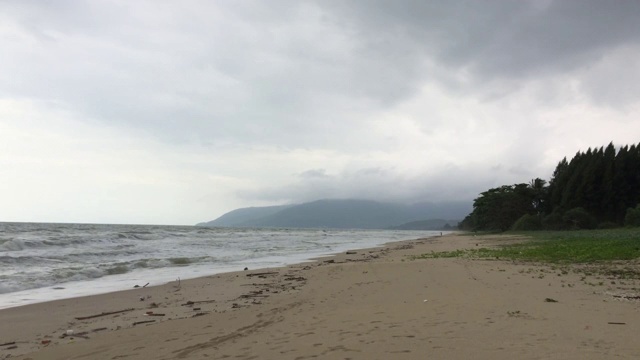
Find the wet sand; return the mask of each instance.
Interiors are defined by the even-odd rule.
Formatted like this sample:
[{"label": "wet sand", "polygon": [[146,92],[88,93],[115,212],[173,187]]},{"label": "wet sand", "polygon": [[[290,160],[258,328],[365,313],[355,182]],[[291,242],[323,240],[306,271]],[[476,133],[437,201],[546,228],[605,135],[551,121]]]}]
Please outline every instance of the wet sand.
[{"label": "wet sand", "polygon": [[498,260],[475,260],[463,258],[413,259],[416,254],[480,247],[523,240],[506,236],[482,236],[451,235],[389,244],[381,248],[359,250],[289,267],[242,271],[94,296],[70,299],[0,310],[0,359],[313,359],[640,359],[640,307],[638,282],[541,265],[516,263]]}]

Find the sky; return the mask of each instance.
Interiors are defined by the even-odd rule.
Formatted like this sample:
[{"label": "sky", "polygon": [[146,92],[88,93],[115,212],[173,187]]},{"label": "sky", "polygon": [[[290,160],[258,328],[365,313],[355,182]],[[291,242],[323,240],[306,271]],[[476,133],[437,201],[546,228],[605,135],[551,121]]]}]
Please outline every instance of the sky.
[{"label": "sky", "polygon": [[501,185],[527,182],[537,177],[549,180],[559,160],[592,147],[639,143],[640,131],[640,2],[632,0],[438,1],[325,0],[257,1],[0,0],[0,221],[166,224],[191,224],[212,219],[239,207],[289,204],[328,198],[353,198],[406,203],[474,200],[480,192]]}]

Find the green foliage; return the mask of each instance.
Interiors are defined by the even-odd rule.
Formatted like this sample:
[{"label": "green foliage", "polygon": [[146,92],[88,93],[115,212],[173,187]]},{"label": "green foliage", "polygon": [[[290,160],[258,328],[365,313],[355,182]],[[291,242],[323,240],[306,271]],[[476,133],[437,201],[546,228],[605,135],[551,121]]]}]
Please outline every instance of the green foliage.
[{"label": "green foliage", "polygon": [[564,222],[562,218],[562,215],[557,212],[555,212],[545,216],[542,220],[542,225],[543,229],[548,230],[562,230],[566,229],[565,223]]},{"label": "green foliage", "polygon": [[515,221],[523,215],[535,212],[534,203],[535,194],[531,187],[526,184],[515,184],[509,186],[505,185],[498,188],[491,189],[480,194],[480,196],[474,200],[474,210],[471,215],[471,219],[473,224],[473,230],[491,231],[492,230],[505,231],[511,228]]},{"label": "green foliage", "polygon": [[464,250],[455,250],[453,251],[449,251],[435,252],[433,251],[429,253],[422,254],[418,256],[415,256],[414,259],[420,259],[441,258],[446,258],[461,257],[468,253]]},{"label": "green foliage", "polygon": [[533,231],[542,229],[542,218],[538,215],[525,214],[516,221],[512,227],[512,230],[517,231]]},{"label": "green foliage", "polygon": [[640,258],[640,229],[588,230],[570,231],[546,231],[528,232],[523,234],[531,236],[534,240],[522,244],[510,245],[497,249],[481,249],[474,253],[477,257],[482,257],[560,263],[589,263],[602,261],[625,260],[631,260]]},{"label": "green foliage", "polygon": [[625,226],[632,227],[640,227],[640,204],[638,204],[635,208],[631,208],[627,209],[625,217]]},{"label": "green foliage", "polygon": [[517,232],[523,235],[529,236],[532,240],[522,243],[502,246],[498,248],[485,248],[439,252],[432,252],[413,257],[417,259],[448,258],[457,257],[484,258],[567,264],[572,263],[596,263],[605,261],[632,260],[640,258],[640,228],[619,228],[604,230],[548,231]]},{"label": "green foliage", "polygon": [[[640,226],[640,215],[632,208],[640,204],[640,145],[627,145],[617,148],[611,143],[604,147],[589,149],[585,152],[578,152],[569,162],[566,157],[559,162],[548,184],[544,180],[536,179],[527,184],[518,184],[490,189],[482,193],[474,202],[474,211],[458,225],[462,230],[503,231],[514,226],[516,221],[526,215],[538,215],[542,217],[542,228],[547,230],[584,229],[592,229],[598,226],[610,228],[624,225],[631,226]],[[517,228],[533,225],[520,223]],[[527,216],[526,221],[531,222]]]},{"label": "green foliage", "polygon": [[469,231],[473,231],[475,228],[475,218],[473,213],[472,213],[468,215],[458,224],[458,229],[463,230]]},{"label": "green foliage", "polygon": [[604,221],[606,222],[599,223],[597,227],[597,229],[614,229],[619,227],[618,224],[615,223],[610,221]]},{"label": "green foliage", "polygon": [[568,163],[565,157],[557,166],[549,185],[549,200],[548,209],[561,212],[571,208],[582,207],[600,222],[609,221],[622,225],[627,209],[640,203],[640,146],[624,146],[619,148],[616,154],[616,147],[611,143],[605,148],[589,149],[585,152],[578,152]]},{"label": "green foliage", "polygon": [[584,229],[594,229],[596,226],[596,221],[583,207],[577,207],[567,211],[562,217],[564,222],[569,225],[569,228],[573,230]]}]

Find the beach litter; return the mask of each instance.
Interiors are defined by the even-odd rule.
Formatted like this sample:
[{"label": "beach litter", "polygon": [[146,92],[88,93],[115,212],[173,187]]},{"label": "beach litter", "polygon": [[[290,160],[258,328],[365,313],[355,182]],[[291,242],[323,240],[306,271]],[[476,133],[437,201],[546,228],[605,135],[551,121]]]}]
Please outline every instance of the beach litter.
[{"label": "beach litter", "polygon": [[137,326],[136,325],[148,323],[154,322],[157,320],[146,320],[144,321],[138,321],[133,323],[133,326]]},{"label": "beach litter", "polygon": [[89,337],[85,335],[89,332],[84,332],[76,333],[72,330],[67,330],[67,331],[59,337],[62,339],[67,337],[71,337],[72,339],[77,337],[87,339],[89,339]]},{"label": "beach litter", "polygon": [[260,277],[270,275],[275,275],[280,273],[278,272],[261,272],[259,273],[254,273],[246,274],[247,277],[251,277],[256,276]]},{"label": "beach litter", "polygon": [[98,317],[106,316],[116,314],[118,314],[135,310],[134,308],[131,308],[127,309],[109,312],[101,312],[103,313],[87,316],[81,317],[77,317],[74,319],[79,320],[83,320],[90,319]]}]

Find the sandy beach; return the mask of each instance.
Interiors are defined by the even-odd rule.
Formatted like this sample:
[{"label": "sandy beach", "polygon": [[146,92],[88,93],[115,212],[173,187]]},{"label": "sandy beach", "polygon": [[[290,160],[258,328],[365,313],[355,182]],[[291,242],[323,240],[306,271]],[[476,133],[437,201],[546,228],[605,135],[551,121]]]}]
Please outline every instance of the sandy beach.
[{"label": "sandy beach", "polygon": [[557,269],[552,266],[460,258],[415,259],[411,257],[425,253],[489,246],[522,239],[505,236],[450,235],[390,244],[380,248],[356,250],[311,262],[280,268],[241,271],[100,295],[56,301],[0,310],[0,359],[285,359],[640,359],[640,305],[637,282]]}]

